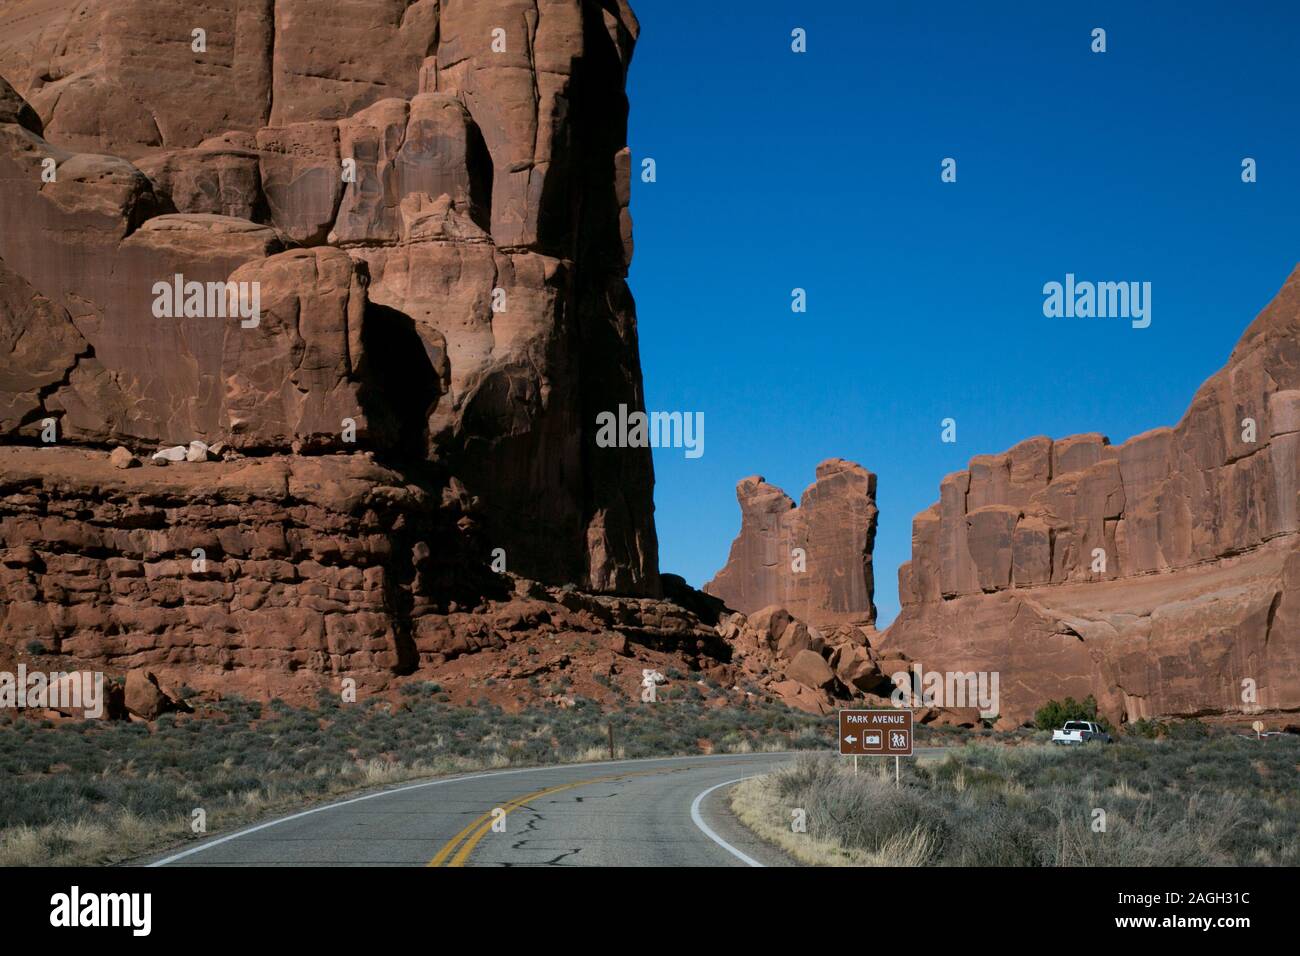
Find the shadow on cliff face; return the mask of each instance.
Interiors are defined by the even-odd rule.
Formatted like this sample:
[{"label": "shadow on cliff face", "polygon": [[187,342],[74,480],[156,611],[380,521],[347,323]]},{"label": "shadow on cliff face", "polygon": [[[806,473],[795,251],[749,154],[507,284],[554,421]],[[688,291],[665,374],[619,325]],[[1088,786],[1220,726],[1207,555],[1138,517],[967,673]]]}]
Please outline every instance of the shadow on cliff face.
[{"label": "shadow on cliff face", "polygon": [[491,217],[494,174],[493,160],[480,127],[476,122],[469,122],[467,129],[466,160],[470,182],[471,216],[472,221],[487,233],[491,233]]},{"label": "shadow on cliff face", "polygon": [[472,607],[485,598],[506,599],[510,589],[502,576],[488,571],[480,538],[479,504],[445,468],[430,460],[429,417],[447,389],[442,342],[426,343],[408,314],[370,301],[366,307],[362,336],[364,359],[359,371],[362,382],[359,398],[372,427],[377,455],[411,482],[434,492],[441,505],[426,513],[408,513],[389,532],[394,556],[386,583],[385,603],[394,617],[396,674],[412,673],[419,657],[411,634],[416,601],[432,601],[434,608],[444,608],[452,602]]},{"label": "shadow on cliff face", "polygon": [[428,416],[441,395],[441,382],[433,361],[411,318],[398,310],[371,302],[367,304],[362,336],[365,358],[362,373],[361,404],[376,426],[375,430],[387,455],[405,464],[427,460]]},{"label": "shadow on cliff face", "polygon": [[569,175],[546,177],[539,207],[539,243],[544,248],[569,249],[581,273],[614,272],[625,275],[620,217],[620,192],[614,159],[627,142],[628,101],[625,89],[625,65],[601,17],[584,17],[583,55],[574,65],[569,123],[574,136],[569,144],[560,146],[553,160],[565,168]]},{"label": "shadow on cliff face", "polygon": [[661,594],[653,503],[654,465],[649,447],[597,448],[595,423],[600,414],[626,404],[630,410],[646,410],[637,336],[635,306],[625,280],[631,247],[624,244],[625,208],[631,185],[617,159],[627,143],[628,101],[625,92],[625,72],[634,38],[622,28],[611,34],[608,23],[621,23],[621,10],[612,0],[596,3],[607,15],[584,17],[583,57],[575,64],[569,117],[573,136],[561,160],[572,171],[570,176],[548,178],[555,192],[543,192],[539,230],[543,243],[565,237],[570,241],[575,268],[568,314],[576,332],[577,410],[580,432],[583,519],[592,558],[586,584],[594,589],[615,593],[657,596]]}]

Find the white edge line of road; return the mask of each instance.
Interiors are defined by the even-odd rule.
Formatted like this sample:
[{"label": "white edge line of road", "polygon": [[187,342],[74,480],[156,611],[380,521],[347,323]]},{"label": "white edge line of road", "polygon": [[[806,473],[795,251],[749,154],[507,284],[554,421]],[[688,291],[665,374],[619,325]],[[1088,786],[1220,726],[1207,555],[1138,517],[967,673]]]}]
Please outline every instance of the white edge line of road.
[{"label": "white edge line of road", "polygon": [[691,818],[695,825],[710,839],[725,850],[749,866],[754,867],[764,867],[764,865],[730,844],[722,838],[705,823],[700,810],[703,800],[716,790],[738,783],[758,775],[752,774],[745,777],[738,778],[720,783],[708,788],[697,795],[692,803],[690,811]]},{"label": "white edge line of road", "polygon": [[[447,777],[386,789],[331,803],[275,819],[220,837],[205,841],[195,846],[145,865],[148,868],[162,867],[190,856],[268,828],[315,814],[376,798],[428,787],[491,777],[588,767],[606,767],[618,764],[631,764],[688,760],[710,760],[751,756],[742,754],[719,754],[679,757],[645,758],[626,760],[560,764]],[[726,843],[704,824],[698,813],[698,805],[703,797],[719,787],[713,787],[698,796],[691,809],[692,820],[713,840],[753,866],[762,866]],[[780,756],[780,753],[752,756]],[[744,778],[726,782],[735,783]]]}]

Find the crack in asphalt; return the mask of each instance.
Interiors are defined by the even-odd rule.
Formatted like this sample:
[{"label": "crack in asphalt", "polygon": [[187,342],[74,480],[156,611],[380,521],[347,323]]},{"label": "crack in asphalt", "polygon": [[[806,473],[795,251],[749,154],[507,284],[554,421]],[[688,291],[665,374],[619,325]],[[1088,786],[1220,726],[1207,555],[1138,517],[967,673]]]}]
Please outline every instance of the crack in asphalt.
[{"label": "crack in asphalt", "polygon": [[601,795],[594,795],[591,797],[576,796],[573,798],[575,803],[582,803],[589,799],[608,799],[615,798],[621,795],[621,794],[617,792]]},{"label": "crack in asphalt", "polygon": [[503,861],[498,862],[493,865],[503,868],[515,868],[527,866],[563,866],[566,859],[575,856],[581,852],[581,848],[576,847],[560,853],[553,858],[534,863]]},{"label": "crack in asphalt", "polygon": [[575,856],[582,851],[580,848],[574,848],[558,855],[550,860],[544,861],[542,865],[551,866],[559,866],[564,859],[571,856]]}]

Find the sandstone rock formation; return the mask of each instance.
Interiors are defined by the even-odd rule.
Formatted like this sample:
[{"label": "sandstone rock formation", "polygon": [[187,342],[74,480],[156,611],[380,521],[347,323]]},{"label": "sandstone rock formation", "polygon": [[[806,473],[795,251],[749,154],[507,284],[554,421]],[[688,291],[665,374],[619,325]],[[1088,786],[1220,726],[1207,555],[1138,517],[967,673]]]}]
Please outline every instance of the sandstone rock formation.
[{"label": "sandstone rock formation", "polygon": [[736,493],[741,510],[741,531],[733,543],[727,563],[703,589],[721,599],[731,608],[748,614],[776,604],[800,619],[814,625],[858,624],[873,625],[875,618],[872,554],[878,512],[875,501],[876,476],[859,465],[840,459],[830,459],[816,466],[816,481],[805,490],[798,508],[789,496],[757,475],[738,482]]},{"label": "sandstone rock formation", "polygon": [[[625,76],[639,26],[624,0],[237,0],[18,0],[0,9],[0,446],[0,659],[37,640],[64,657],[128,675],[147,669],[171,685],[307,699],[345,674],[374,689],[444,669],[471,690],[525,637],[583,642],[616,634],[658,666],[725,667],[730,653],[712,628],[660,595],[649,448],[597,448],[596,413],[622,405],[644,409],[634,307],[625,279],[631,253]],[[520,609],[517,587],[547,607]],[[558,671],[586,666],[577,652]]]},{"label": "sandstone rock formation", "polygon": [[[255,454],[371,451],[437,485],[455,478],[483,503],[484,546],[504,551],[510,570],[544,581],[633,594],[659,593],[649,449],[596,449],[593,428],[598,410],[643,404],[633,305],[624,280],[630,255],[625,77],[638,26],[625,2],[578,0],[351,0],[323,6],[303,0],[126,0],[18,0],[0,15],[0,240],[0,437],[34,443],[52,417],[61,443],[103,448],[119,443],[138,453],[197,440]],[[260,323],[196,309],[158,317],[156,286],[180,275],[187,284],[239,283],[260,289]]]},{"label": "sandstone rock formation", "polygon": [[765,692],[816,714],[851,699],[881,702],[899,665],[1000,672],[1004,719],[1018,722],[1050,697],[1095,695],[1112,718],[1300,709],[1300,278],[1293,276],[1179,422],[1112,447],[1102,435],[1031,439],[943,480],[938,503],[914,521],[913,560],[900,570],[901,617],[884,635],[873,632],[874,475],[844,460],[823,462],[799,506],[759,477],[741,482],[742,531],[709,591],[736,614],[658,573],[649,449],[598,449],[593,436],[599,411],[644,407],[634,307],[625,279],[632,252],[625,76],[639,27],[624,0],[12,0],[0,17],[0,665],[30,645],[123,676],[138,717],[177,704],[159,685],[309,700],[347,675],[375,692],[434,676],[459,700],[523,701],[539,693],[635,698],[645,669],[684,667],[737,696]]},{"label": "sandstone rock formation", "polygon": [[1115,447],[1098,434],[1026,440],[1004,454],[976,456],[968,469],[942,479],[939,502],[913,520],[913,559],[899,569],[901,615],[882,637],[881,648],[902,651],[931,670],[1000,671],[1003,716],[1008,722],[1024,720],[1050,698],[1094,696],[1112,719],[1300,710],[1300,274],[1298,269],[1244,334],[1225,367],[1199,389],[1181,423],[1143,433]]}]

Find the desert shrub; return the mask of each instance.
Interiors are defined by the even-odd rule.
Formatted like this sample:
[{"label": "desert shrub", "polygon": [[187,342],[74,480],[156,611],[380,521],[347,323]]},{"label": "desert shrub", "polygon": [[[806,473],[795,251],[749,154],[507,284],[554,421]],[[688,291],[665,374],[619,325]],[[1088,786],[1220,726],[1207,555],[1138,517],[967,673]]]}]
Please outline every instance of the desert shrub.
[{"label": "desert shrub", "polygon": [[[1296,865],[1300,849],[1300,740],[1276,738],[1264,743],[1226,735],[1182,741],[1150,740],[1134,735],[1112,746],[1091,748],[1007,747],[972,744],[950,751],[940,762],[907,764],[900,789],[894,787],[891,767],[873,763],[864,774],[853,775],[850,762],[824,755],[805,757],[770,779],[781,806],[807,809],[810,835],[858,853],[860,861],[889,865],[1038,866],[1165,866]],[[1104,829],[1098,829],[1098,811],[1104,811]]]},{"label": "desert shrub", "polygon": [[1168,736],[1174,740],[1201,740],[1210,736],[1209,730],[1204,723],[1195,719],[1172,721],[1167,727]]},{"label": "desert shrub", "polygon": [[1147,739],[1157,739],[1165,735],[1167,731],[1164,725],[1159,722],[1144,718],[1125,725],[1125,734],[1132,736],[1141,737]]},{"label": "desert shrub", "polygon": [[1096,722],[1106,731],[1113,732],[1107,719],[1098,716],[1096,699],[1090,695],[1082,701],[1076,701],[1069,696],[1063,701],[1050,700],[1035,712],[1034,725],[1041,730],[1051,730],[1060,728],[1067,720],[1084,720]]}]

